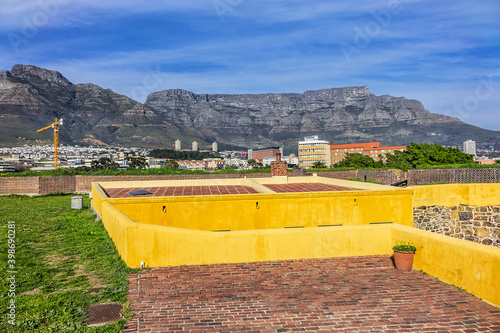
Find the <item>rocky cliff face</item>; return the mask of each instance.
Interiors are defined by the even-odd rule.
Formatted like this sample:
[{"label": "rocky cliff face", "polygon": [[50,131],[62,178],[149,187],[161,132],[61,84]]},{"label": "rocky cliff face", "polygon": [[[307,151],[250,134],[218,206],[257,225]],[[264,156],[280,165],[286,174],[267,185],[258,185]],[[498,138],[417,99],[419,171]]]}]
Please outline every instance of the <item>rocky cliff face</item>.
[{"label": "rocky cliff face", "polygon": [[73,84],[58,72],[33,66],[15,65],[12,70],[0,72],[0,145],[30,143],[42,140],[50,143],[51,133],[36,133],[36,129],[46,126],[56,117],[65,118],[65,126],[61,130],[61,143],[76,144],[86,142],[104,144],[171,148],[176,138],[187,143],[196,140],[203,146],[214,140],[223,144],[251,148],[270,145],[284,145],[291,150],[296,150],[297,141],[308,135],[318,135],[322,138],[337,143],[346,143],[368,141],[380,141],[384,144],[404,145],[413,141],[457,145],[467,139],[472,139],[480,143],[498,144],[499,138],[498,132],[489,131],[465,124],[458,119],[431,113],[425,109],[419,101],[386,95],[376,96],[370,93],[367,86],[316,90],[303,93],[225,95],[221,94],[199,94],[177,89],[152,93],[143,104],[107,89],[91,84]]},{"label": "rocky cliff face", "polygon": [[307,91],[303,94],[216,95],[196,94],[182,90],[167,90],[153,93],[147,98],[145,105],[154,111],[160,119],[171,122],[191,135],[199,133],[211,140],[231,142],[241,146],[260,146],[282,144],[293,148],[304,135],[318,134],[324,139],[340,143],[365,141],[381,141],[386,144],[404,145],[412,141],[435,142],[446,144],[459,144],[463,140],[461,131],[472,132],[459,119],[431,113],[425,109],[419,101],[386,95],[376,96],[370,93],[368,86]]},{"label": "rocky cliff face", "polygon": [[170,125],[158,123],[158,119],[152,111],[143,105],[125,96],[116,93],[109,89],[104,89],[93,84],[73,84],[60,73],[33,66],[15,65],[11,71],[0,71],[0,144],[6,145],[18,143],[30,143],[34,141],[50,141],[51,135],[50,131],[36,134],[36,129],[43,127],[52,122],[55,117],[64,118],[65,123],[60,132],[61,142],[75,144],[81,143],[106,144],[124,144],[144,146],[160,146],[166,135],[156,138],[153,134],[167,130],[175,130]]}]

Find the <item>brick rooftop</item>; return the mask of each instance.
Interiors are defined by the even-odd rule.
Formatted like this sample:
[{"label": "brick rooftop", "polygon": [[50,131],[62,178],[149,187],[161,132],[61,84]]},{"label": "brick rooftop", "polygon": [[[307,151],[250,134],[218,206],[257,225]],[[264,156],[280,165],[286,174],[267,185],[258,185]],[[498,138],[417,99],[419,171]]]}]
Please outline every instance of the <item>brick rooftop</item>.
[{"label": "brick rooftop", "polygon": [[204,195],[216,195],[241,194],[260,193],[255,189],[249,186],[231,185],[218,185],[216,186],[181,186],[159,187],[128,188],[114,188],[104,189],[104,190],[110,198],[118,198],[131,197],[130,192],[142,189],[153,193],[153,195],[146,195],[147,197],[156,196],[181,196]]},{"label": "brick rooftop", "polygon": [[354,188],[353,188],[320,183],[294,183],[290,184],[263,184],[268,188],[277,193],[294,192],[312,192],[333,191],[346,191],[359,190]]},{"label": "brick rooftop", "polygon": [[[211,186],[181,186],[129,188],[109,188],[104,190],[109,198],[120,198],[131,197],[130,192],[137,190],[146,190],[154,194],[151,195],[142,195],[147,197],[154,196],[181,196],[204,195],[216,195],[260,193],[259,191],[249,186],[235,185],[213,185]],[[311,192],[334,191],[350,191],[358,189],[321,183],[297,183],[295,184],[271,184],[263,185],[277,193],[298,192]]]},{"label": "brick rooftop", "polygon": [[500,332],[500,309],[484,302],[477,298],[418,271],[401,272],[394,269],[389,255],[342,258],[313,259],[247,263],[168,267],[152,269],[148,272],[129,275],[129,292],[128,297],[132,311],[136,313],[123,332],[159,332],[174,331],[197,332],[233,332],[238,331],[261,332],[295,332],[299,331],[338,332]]}]

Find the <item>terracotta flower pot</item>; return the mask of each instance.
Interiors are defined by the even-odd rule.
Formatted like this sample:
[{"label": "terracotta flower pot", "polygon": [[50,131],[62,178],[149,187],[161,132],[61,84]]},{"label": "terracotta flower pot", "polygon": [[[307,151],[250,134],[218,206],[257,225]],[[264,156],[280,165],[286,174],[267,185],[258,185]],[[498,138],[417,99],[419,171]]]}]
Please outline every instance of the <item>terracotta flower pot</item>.
[{"label": "terracotta flower pot", "polygon": [[398,270],[405,271],[411,271],[412,269],[413,260],[415,252],[410,252],[394,251],[394,259],[395,265]]}]

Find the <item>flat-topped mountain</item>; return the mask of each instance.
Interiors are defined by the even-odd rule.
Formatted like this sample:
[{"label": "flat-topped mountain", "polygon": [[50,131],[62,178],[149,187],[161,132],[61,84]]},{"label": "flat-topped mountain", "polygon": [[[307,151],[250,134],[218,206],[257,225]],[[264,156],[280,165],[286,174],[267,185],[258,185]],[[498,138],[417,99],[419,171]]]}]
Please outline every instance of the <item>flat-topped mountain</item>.
[{"label": "flat-topped mountain", "polygon": [[429,141],[447,144],[459,144],[474,131],[484,131],[463,123],[459,119],[431,113],[425,109],[419,101],[386,95],[378,96],[369,93],[368,86],[307,91],[302,94],[287,93],[279,94],[230,95],[214,94],[196,94],[183,90],[167,90],[150,94],[145,103],[161,119],[172,123],[190,135],[200,135],[222,141],[229,141],[242,146],[248,146],[248,142],[255,142],[261,145],[271,145],[285,143],[295,145],[302,136],[316,134],[325,139],[337,142],[374,141],[396,144],[406,144],[412,141]]},{"label": "flat-topped mountain", "polygon": [[337,143],[345,143],[365,141],[380,141],[384,144],[405,145],[412,141],[456,145],[468,139],[476,140],[480,144],[500,144],[500,132],[490,131],[463,123],[457,118],[431,113],[425,109],[420,101],[386,95],[376,96],[370,93],[368,86],[326,89],[299,93],[259,94],[197,94],[181,89],[166,90],[152,93],[143,104],[107,89],[91,84],[73,84],[58,72],[33,66],[15,65],[12,70],[0,72],[0,145],[31,143],[37,140],[50,141],[51,133],[36,133],[36,129],[46,126],[56,117],[65,118],[65,124],[61,131],[61,142],[69,144],[96,143],[133,146],[171,148],[176,138],[184,142],[183,147],[188,148],[193,140],[200,142],[202,147],[213,141],[234,146],[253,148],[271,145],[283,145],[290,149],[296,149],[297,141],[308,135],[318,135],[322,138]]}]

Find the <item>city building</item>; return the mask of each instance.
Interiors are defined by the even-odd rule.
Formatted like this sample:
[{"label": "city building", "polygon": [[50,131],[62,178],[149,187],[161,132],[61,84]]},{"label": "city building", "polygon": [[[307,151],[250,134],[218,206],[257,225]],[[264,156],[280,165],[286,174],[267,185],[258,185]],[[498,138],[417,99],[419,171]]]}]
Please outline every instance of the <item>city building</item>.
[{"label": "city building", "polygon": [[463,152],[466,154],[470,154],[474,156],[476,156],[476,142],[471,140],[468,140],[463,143]]},{"label": "city building", "polygon": [[234,166],[239,167],[237,168],[243,169],[250,168],[248,165],[247,161],[245,159],[233,158],[229,158],[224,160],[225,165]]},{"label": "city building", "polygon": [[192,144],[192,151],[198,151],[198,145],[197,141],[193,141]]},{"label": "city building", "polygon": [[209,170],[214,170],[223,169],[225,164],[224,160],[218,159],[207,159],[206,162],[206,169]]},{"label": "city building", "polygon": [[327,166],[331,166],[331,142],[322,140],[319,140],[318,136],[310,136],[304,138],[304,141],[299,141],[298,146],[298,152],[299,166],[302,168],[309,168],[313,167],[315,162],[319,161],[323,162]]},{"label": "city building", "polygon": [[[285,162],[289,165],[298,165],[299,163],[299,161],[297,157],[293,154],[292,154],[288,156],[281,156],[281,161]],[[275,156],[273,157],[267,157],[262,160],[262,161],[263,166],[268,166],[272,164],[272,162],[278,161],[277,157]]]},{"label": "city building", "polygon": [[15,167],[7,163],[0,162],[0,173],[12,172],[16,172]]},{"label": "city building", "polygon": [[188,170],[205,170],[207,165],[207,162],[202,160],[200,161],[195,161],[177,161],[180,170],[181,169],[185,168]]},{"label": "city building", "polygon": [[264,165],[262,166],[267,166],[271,165],[271,162],[273,162],[277,161],[276,155],[275,157],[267,157],[263,158],[262,162],[260,162]]},{"label": "city building", "polygon": [[282,156],[281,160],[286,162],[290,165],[299,165],[299,161],[298,157],[294,154],[292,154],[288,156]]},{"label": "city building", "polygon": [[369,156],[376,161],[382,160],[386,161],[386,154],[394,154],[395,151],[402,151],[406,150],[407,146],[395,146],[381,147],[379,142],[369,142],[367,143],[359,143],[349,144],[335,145],[331,145],[331,164],[337,163],[343,160],[344,156],[348,153],[354,154],[358,153]]},{"label": "city building", "polygon": [[182,149],[181,146],[181,142],[180,140],[176,140],[175,143],[175,149],[176,151],[180,151]]},{"label": "city building", "polygon": [[279,153],[281,157],[282,155],[283,157],[283,147],[267,147],[269,148],[249,149],[248,152],[248,159],[253,159],[258,162],[262,163],[265,158],[275,158],[276,161],[276,157]]},{"label": "city building", "polygon": [[166,159],[164,158],[159,158],[147,157],[148,167],[149,168],[162,168],[164,165],[166,161]]},{"label": "city building", "polygon": [[483,157],[477,157],[474,162],[478,164],[486,165],[490,165],[497,164],[497,161],[495,159],[491,159],[485,156],[481,156]]},{"label": "city building", "polygon": [[218,150],[218,146],[217,142],[213,142],[212,145],[212,150],[213,152],[217,152]]}]

